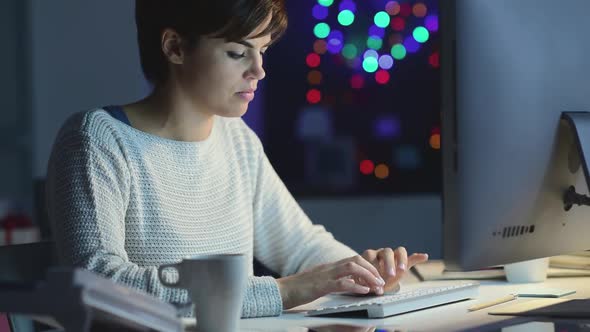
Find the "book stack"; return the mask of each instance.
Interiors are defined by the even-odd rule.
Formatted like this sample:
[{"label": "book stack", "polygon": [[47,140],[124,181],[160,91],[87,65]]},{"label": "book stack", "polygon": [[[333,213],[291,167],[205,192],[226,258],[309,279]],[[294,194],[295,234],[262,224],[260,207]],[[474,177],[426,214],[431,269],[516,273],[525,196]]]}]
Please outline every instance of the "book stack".
[{"label": "book stack", "polygon": [[567,255],[563,255],[555,256],[550,258],[550,267],[555,268],[590,271],[590,251],[583,251]]}]

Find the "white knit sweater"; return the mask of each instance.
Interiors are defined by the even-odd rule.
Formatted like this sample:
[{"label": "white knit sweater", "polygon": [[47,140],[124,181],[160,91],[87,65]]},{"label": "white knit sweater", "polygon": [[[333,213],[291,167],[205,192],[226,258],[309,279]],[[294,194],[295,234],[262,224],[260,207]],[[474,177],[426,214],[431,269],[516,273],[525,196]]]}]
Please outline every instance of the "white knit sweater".
[{"label": "white knit sweater", "polygon": [[[258,138],[241,119],[216,117],[210,137],[201,142],[184,142],[167,139],[140,131],[114,118],[101,109],[76,114],[68,119],[57,136],[49,163],[47,185],[47,205],[59,254],[65,264],[86,268],[115,281],[146,292],[170,303],[185,303],[189,301],[185,290],[168,288],[160,283],[157,276],[157,266],[177,262],[184,257],[197,254],[224,253],[244,253],[251,262],[254,256],[265,265],[283,276],[292,274],[320,264],[356,255],[354,251],[337,241],[321,226],[312,224],[277,175],[267,158]],[[276,281],[270,277],[254,277],[251,266],[242,313],[243,317],[279,315],[282,310],[282,302]]]}]

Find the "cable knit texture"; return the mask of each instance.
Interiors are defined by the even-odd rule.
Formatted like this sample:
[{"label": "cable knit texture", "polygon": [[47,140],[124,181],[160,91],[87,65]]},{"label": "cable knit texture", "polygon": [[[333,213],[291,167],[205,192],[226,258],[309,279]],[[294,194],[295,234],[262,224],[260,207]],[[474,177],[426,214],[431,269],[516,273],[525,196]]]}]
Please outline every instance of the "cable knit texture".
[{"label": "cable knit texture", "polygon": [[[125,285],[141,290],[169,303],[185,303],[189,302],[186,290],[164,287],[157,278],[157,267],[163,264],[179,262],[183,257],[199,254],[226,253],[244,253],[251,262],[254,256],[266,266],[284,276],[305,270],[313,266],[356,255],[355,251],[335,240],[321,225],[313,225],[281,181],[264,153],[260,140],[240,118],[215,117],[212,132],[206,140],[198,142],[184,142],[167,139],[140,131],[117,120],[102,109],[75,114],[67,120],[57,136],[49,163],[47,185],[47,206],[60,257],[65,264],[85,268]],[[276,280],[270,277],[254,277],[251,263],[242,312],[243,317],[273,316],[282,313],[282,302]]]}]

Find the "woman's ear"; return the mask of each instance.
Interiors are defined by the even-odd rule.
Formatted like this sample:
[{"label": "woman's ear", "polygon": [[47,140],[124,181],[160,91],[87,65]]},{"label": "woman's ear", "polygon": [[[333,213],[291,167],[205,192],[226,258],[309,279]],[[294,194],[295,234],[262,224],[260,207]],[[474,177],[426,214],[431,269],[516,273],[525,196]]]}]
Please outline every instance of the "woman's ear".
[{"label": "woman's ear", "polygon": [[184,61],[184,55],[183,42],[182,38],[175,30],[171,29],[165,29],[161,36],[161,44],[162,50],[164,54],[169,61],[174,64],[182,64]]}]

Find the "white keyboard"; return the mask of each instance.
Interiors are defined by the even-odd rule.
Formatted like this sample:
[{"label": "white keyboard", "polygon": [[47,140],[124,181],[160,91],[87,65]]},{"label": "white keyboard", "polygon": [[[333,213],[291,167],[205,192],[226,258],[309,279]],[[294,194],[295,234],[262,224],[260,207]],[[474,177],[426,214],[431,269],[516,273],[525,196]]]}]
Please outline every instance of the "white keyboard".
[{"label": "white keyboard", "polygon": [[323,316],[325,315],[343,317],[357,317],[380,318],[391,316],[451,303],[477,297],[478,293],[479,283],[475,282],[459,282],[451,285],[432,287],[427,287],[413,290],[401,291],[393,295],[382,296],[378,296],[367,299],[358,299],[354,302],[335,306],[328,306],[308,311],[307,316]]}]

